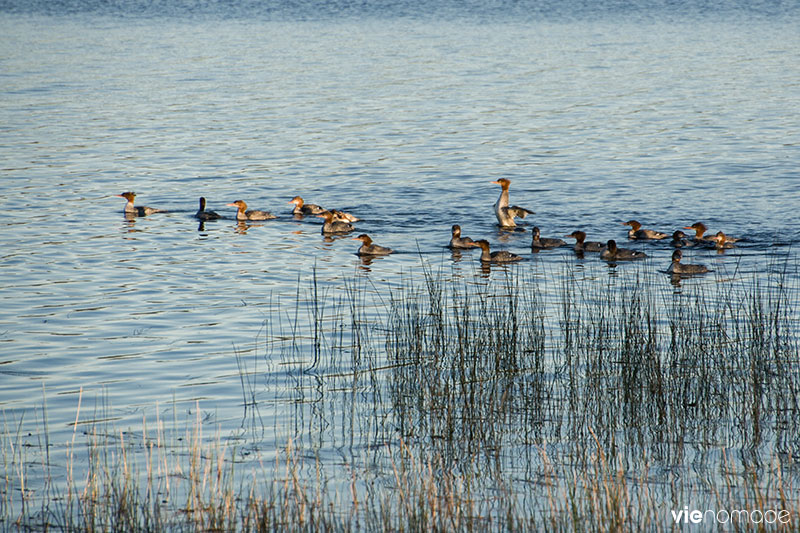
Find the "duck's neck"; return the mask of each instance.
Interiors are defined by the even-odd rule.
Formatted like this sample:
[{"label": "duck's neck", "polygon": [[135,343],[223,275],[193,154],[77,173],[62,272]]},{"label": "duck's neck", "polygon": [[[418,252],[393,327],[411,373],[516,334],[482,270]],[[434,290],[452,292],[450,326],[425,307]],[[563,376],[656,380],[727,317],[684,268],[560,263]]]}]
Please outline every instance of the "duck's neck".
[{"label": "duck's neck", "polygon": [[507,187],[503,187],[503,188],[497,201],[496,205],[498,208],[509,207],[509,191]]}]

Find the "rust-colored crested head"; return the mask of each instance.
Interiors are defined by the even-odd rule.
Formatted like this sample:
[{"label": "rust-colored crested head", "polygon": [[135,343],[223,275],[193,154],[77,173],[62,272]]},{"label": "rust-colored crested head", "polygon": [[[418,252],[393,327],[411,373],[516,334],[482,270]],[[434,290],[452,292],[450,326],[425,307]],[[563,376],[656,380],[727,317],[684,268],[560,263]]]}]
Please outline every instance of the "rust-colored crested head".
[{"label": "rust-colored crested head", "polygon": [[501,178],[499,179],[490,183],[495,184],[501,185],[502,189],[508,189],[510,185],[510,180],[506,178]]},{"label": "rust-colored crested head", "polygon": [[707,231],[707,227],[701,222],[697,222],[689,226],[682,228],[685,229],[692,229],[696,231],[703,232]]},{"label": "rust-colored crested head", "polygon": [[641,227],[641,225],[638,221],[634,220],[630,220],[626,222],[624,222],[621,224],[631,226],[634,231],[638,231]]},{"label": "rust-colored crested head", "polygon": [[294,204],[299,208],[302,207],[303,203],[304,203],[303,199],[299,196],[295,196],[295,197],[287,203]]},{"label": "rust-colored crested head", "polygon": [[332,222],[333,220],[334,215],[335,214],[330,211],[327,210],[315,215],[319,218],[323,218],[328,222]]},{"label": "rust-colored crested head", "polygon": [[245,210],[247,206],[247,204],[242,200],[237,200],[233,202],[226,205],[230,206],[237,207],[241,210]]},{"label": "rust-colored crested head", "polygon": [[126,199],[130,202],[134,202],[133,201],[136,195],[136,193],[132,191],[128,191],[122,193],[116,196],[121,197]]}]

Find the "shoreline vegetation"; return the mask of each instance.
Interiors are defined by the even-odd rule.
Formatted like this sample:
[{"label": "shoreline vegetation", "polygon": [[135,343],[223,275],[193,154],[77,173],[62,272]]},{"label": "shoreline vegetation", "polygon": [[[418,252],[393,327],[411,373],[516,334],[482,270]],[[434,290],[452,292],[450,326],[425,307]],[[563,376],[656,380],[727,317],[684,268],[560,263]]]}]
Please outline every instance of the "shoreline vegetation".
[{"label": "shoreline vegetation", "polygon": [[[235,351],[244,410],[240,432],[228,436],[204,420],[199,401],[185,420],[178,421],[180,407],[155,407],[156,417],[124,431],[114,426],[111,406],[81,407],[81,394],[67,443],[51,440],[45,397],[31,432],[25,414],[4,413],[1,442],[4,476],[0,484],[0,521],[6,531],[666,531],[694,526],[695,510],[704,516],[701,528],[752,531],[800,531],[800,331],[797,277],[786,264],[771,263],[762,281],[716,275],[677,290],[646,266],[603,278],[565,268],[546,291],[530,273],[509,268],[483,280],[455,279],[423,263],[421,276],[409,276],[397,285],[377,285],[357,276],[337,295],[313,276],[296,300],[265,320],[253,351]],[[275,415],[277,398],[288,406],[286,419]]]}]

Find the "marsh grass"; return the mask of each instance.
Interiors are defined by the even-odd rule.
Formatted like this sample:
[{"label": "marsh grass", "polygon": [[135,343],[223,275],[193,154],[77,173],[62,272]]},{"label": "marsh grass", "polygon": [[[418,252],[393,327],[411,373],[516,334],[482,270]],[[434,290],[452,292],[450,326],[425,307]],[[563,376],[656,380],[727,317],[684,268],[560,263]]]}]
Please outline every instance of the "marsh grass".
[{"label": "marsh grass", "polygon": [[[379,286],[358,275],[336,293],[311,276],[309,298],[265,320],[263,350],[250,363],[237,350],[243,412],[251,431],[244,438],[230,439],[215,429],[210,436],[199,415],[184,421],[144,420],[136,430],[119,431],[109,419],[111,407],[103,405],[83,421],[79,403],[71,440],[63,445],[49,441],[46,410],[38,413],[36,438],[22,433],[23,421],[5,417],[2,441],[4,473],[0,511],[5,529],[35,530],[218,531],[659,531],[677,528],[672,510],[779,509],[792,518],[785,525],[737,524],[733,529],[800,531],[800,344],[797,276],[774,264],[768,278],[713,278],[676,288],[645,266],[618,276],[593,276],[568,267],[547,277],[561,280],[554,289],[513,268],[466,280],[423,263],[422,272],[395,285]],[[289,425],[266,429],[260,409],[269,390],[289,414]]]}]

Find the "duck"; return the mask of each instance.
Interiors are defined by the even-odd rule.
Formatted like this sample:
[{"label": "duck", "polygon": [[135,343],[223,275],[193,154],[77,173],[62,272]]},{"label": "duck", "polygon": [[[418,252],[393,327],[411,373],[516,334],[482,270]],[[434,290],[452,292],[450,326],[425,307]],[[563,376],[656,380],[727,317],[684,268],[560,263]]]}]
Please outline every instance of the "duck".
[{"label": "duck", "polygon": [[334,215],[334,221],[353,222],[359,221],[360,219],[353,215],[339,210],[333,209],[328,210]]},{"label": "duck", "polygon": [[648,256],[643,252],[622,248],[618,248],[616,241],[612,239],[613,240],[608,240],[606,246],[601,253],[601,258],[606,261],[627,260],[632,260],[645,258]]},{"label": "duck", "polygon": [[357,254],[363,256],[386,255],[390,254],[394,252],[392,249],[374,244],[371,238],[366,234],[362,234],[352,239],[361,241],[362,245],[358,248]]},{"label": "duck", "polygon": [[553,248],[563,246],[567,244],[564,240],[557,238],[540,238],[540,229],[535,226],[532,230],[532,236],[531,249],[540,249]]},{"label": "duck", "polygon": [[711,271],[706,266],[697,264],[684,264],[680,262],[682,258],[683,253],[679,248],[672,253],[672,261],[666,272],[672,275],[693,275],[706,273]]},{"label": "duck", "polygon": [[725,235],[721,230],[715,234],[714,238],[715,248],[718,250],[734,248],[733,242],[736,242]]},{"label": "duck", "polygon": [[668,234],[654,230],[648,229],[642,229],[642,225],[636,220],[630,220],[621,224],[631,226],[631,228],[628,232],[628,238],[634,240],[660,240],[668,238]]},{"label": "duck", "polygon": [[703,235],[709,229],[701,222],[697,222],[689,226],[684,227],[683,229],[690,229],[695,231],[694,240],[700,242],[704,241],[711,242],[715,240],[714,237]]},{"label": "duck", "polygon": [[694,245],[694,242],[688,240],[686,235],[682,230],[677,230],[673,232],[671,241],[670,242],[671,246],[676,248],[689,247]]},{"label": "duck", "polygon": [[452,235],[449,245],[450,249],[469,249],[474,247],[474,241],[469,237],[461,237],[461,228],[459,224],[454,224],[451,229]]},{"label": "duck", "polygon": [[195,214],[195,218],[204,221],[216,220],[222,218],[219,214],[213,211],[209,211],[205,209],[206,205],[206,199],[203,197],[199,197],[199,209]]},{"label": "duck", "polygon": [[315,216],[326,219],[322,226],[321,233],[324,235],[348,233],[354,231],[354,227],[351,223],[341,220],[335,220],[333,212],[327,210]]},{"label": "duck", "polygon": [[295,196],[295,197],[287,203],[294,204],[294,207],[292,213],[296,215],[317,215],[326,210],[319,205],[313,204],[305,204],[303,198],[299,196]]},{"label": "duck", "polygon": [[490,245],[488,241],[484,239],[473,242],[473,246],[480,247],[482,251],[480,259],[482,262],[503,263],[521,261],[523,257],[504,250],[490,252]]},{"label": "duck", "polygon": [[[716,236],[708,236],[703,234],[709,229],[701,222],[697,222],[689,226],[682,228],[685,229],[691,229],[695,230],[695,235],[694,239],[699,242],[716,242]],[[740,239],[726,236],[726,242],[736,242]]]},{"label": "duck", "polygon": [[132,191],[127,191],[115,196],[125,198],[127,202],[124,208],[124,215],[143,217],[156,213],[163,213],[168,212],[163,210],[144,206],[135,206],[134,203],[136,193]]},{"label": "duck", "polygon": [[578,230],[564,236],[567,238],[576,238],[576,243],[573,250],[580,253],[585,252],[599,252],[603,250],[605,246],[603,243],[596,241],[585,241],[587,236],[585,232]]},{"label": "duck", "polygon": [[501,227],[511,228],[516,226],[515,217],[524,218],[530,214],[536,214],[532,211],[518,206],[509,206],[509,192],[510,180],[505,178],[501,178],[490,183],[502,186],[501,193],[494,207],[497,219]]},{"label": "duck", "polygon": [[237,210],[236,219],[240,221],[258,221],[274,219],[277,217],[271,213],[259,210],[247,210],[247,204],[242,200],[237,200],[231,203],[225,205],[239,208]]}]

